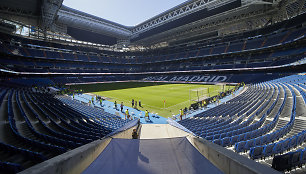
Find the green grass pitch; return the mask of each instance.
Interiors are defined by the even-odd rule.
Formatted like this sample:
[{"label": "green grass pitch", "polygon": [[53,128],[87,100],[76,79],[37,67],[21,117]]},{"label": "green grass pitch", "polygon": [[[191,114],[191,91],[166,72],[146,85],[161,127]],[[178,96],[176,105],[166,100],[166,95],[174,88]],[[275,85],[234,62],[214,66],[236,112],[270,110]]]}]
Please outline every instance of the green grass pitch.
[{"label": "green grass pitch", "polygon": [[[223,86],[215,85],[191,84],[174,84],[158,83],[136,82],[121,82],[119,83],[111,83],[80,85],[71,86],[72,89],[82,89],[84,92],[91,93],[101,96],[106,97],[111,101],[115,101],[119,104],[122,102],[127,106],[131,107],[131,103],[132,99],[137,101],[141,100],[142,106],[144,107],[137,109],[143,110],[147,110],[152,113],[158,113],[158,115],[165,117],[170,117],[179,113],[179,109],[186,107],[188,107],[193,103],[199,99],[203,99],[207,97],[213,96],[217,94],[223,90]],[[233,86],[224,86],[224,90],[228,89],[233,88]]]}]

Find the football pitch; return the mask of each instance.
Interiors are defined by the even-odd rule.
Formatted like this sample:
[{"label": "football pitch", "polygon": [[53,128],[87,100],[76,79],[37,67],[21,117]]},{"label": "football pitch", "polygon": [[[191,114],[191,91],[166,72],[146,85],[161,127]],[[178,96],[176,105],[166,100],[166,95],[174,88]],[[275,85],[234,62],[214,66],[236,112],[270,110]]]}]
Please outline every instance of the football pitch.
[{"label": "football pitch", "polygon": [[73,89],[81,89],[85,92],[95,94],[103,97],[112,102],[116,101],[119,107],[121,102],[126,106],[132,107],[132,99],[138,102],[141,99],[142,108],[137,105],[139,110],[147,110],[151,113],[157,113],[161,116],[166,118],[178,114],[180,109],[188,108],[190,104],[194,103],[199,100],[204,99],[211,96],[217,95],[219,92],[233,88],[235,86],[229,86],[194,84],[169,84],[163,83],[133,82],[122,82],[118,83],[89,84],[85,85],[75,85],[70,87]]}]

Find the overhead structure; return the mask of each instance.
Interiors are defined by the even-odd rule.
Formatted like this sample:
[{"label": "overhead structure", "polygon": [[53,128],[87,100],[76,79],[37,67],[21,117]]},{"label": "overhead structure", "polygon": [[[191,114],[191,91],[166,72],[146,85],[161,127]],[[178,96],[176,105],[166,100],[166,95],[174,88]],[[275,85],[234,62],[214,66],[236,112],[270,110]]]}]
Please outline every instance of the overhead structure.
[{"label": "overhead structure", "polygon": [[42,18],[42,25],[44,29],[48,29],[52,26],[54,22],[58,11],[62,5],[63,1],[64,0],[43,0],[43,3],[41,8]]},{"label": "overhead structure", "polygon": [[22,22],[27,25],[36,25],[36,26],[40,25],[40,20],[41,13],[42,1],[38,0],[1,0],[0,3],[0,15],[2,19],[4,19]]},{"label": "overhead structure", "polygon": [[[183,32],[189,29],[196,26],[198,27],[213,16],[219,15],[221,19],[231,10],[235,12],[235,16],[244,14],[253,11],[257,11],[273,3],[260,0],[249,2],[242,0],[190,0],[172,8],[136,26],[132,27],[125,26],[97,17],[71,8],[64,6],[58,11],[55,23],[56,26],[62,26],[62,32],[65,32],[77,39],[94,42],[101,41],[100,43],[114,44],[119,40],[129,40],[132,44],[145,45],[150,45],[165,41],[165,38],[169,39],[170,36],[179,32]],[[83,38],[81,33],[86,33],[87,37]],[[90,32],[94,33],[96,37],[89,37],[92,35]]]},{"label": "overhead structure", "polygon": [[15,0],[2,0],[0,3],[0,13],[2,18],[17,21],[21,21],[27,25],[32,25],[47,31],[58,33],[67,34],[76,40],[107,45],[141,46],[148,47],[162,45],[166,46],[174,44],[187,43],[196,39],[202,39],[227,35],[257,29],[295,16],[305,12],[304,0],[204,0],[189,0],[143,22],[135,26],[125,26],[102,18],[79,11],[63,5],[63,0],[25,0],[21,1]]},{"label": "overhead structure", "polygon": [[99,43],[99,39],[101,44],[108,44],[112,45],[117,43],[117,39],[128,39],[132,33],[129,27],[118,24],[89,14],[70,8],[66,6],[62,6],[57,15],[57,19],[55,25],[64,26],[64,33],[66,29],[66,32],[71,35],[77,39],[83,40],[90,41],[94,40]]}]

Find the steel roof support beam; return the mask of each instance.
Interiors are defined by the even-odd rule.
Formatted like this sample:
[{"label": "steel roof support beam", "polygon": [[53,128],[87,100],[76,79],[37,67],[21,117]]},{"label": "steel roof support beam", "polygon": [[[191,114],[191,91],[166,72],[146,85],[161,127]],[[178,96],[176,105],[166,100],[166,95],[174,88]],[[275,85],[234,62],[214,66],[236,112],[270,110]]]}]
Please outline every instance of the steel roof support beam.
[{"label": "steel roof support beam", "polygon": [[56,15],[62,5],[63,1],[64,0],[43,0],[43,3],[41,8],[42,14],[42,28],[47,29],[51,28],[55,20]]}]

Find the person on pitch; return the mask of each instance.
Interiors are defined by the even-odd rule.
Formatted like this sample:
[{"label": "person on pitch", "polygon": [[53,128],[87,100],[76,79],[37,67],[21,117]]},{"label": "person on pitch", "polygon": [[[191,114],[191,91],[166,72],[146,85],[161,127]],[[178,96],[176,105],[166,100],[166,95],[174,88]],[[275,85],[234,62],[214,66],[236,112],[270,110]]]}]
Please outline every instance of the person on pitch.
[{"label": "person on pitch", "polygon": [[117,111],[117,102],[115,100],[114,105],[114,107]]},{"label": "person on pitch", "polygon": [[126,109],[125,114],[125,119],[129,119],[130,117],[128,109]]},{"label": "person on pitch", "polygon": [[149,113],[147,109],[145,112],[145,118],[148,118],[149,121]]},{"label": "person on pitch", "polygon": [[122,101],[120,106],[121,112],[123,112],[123,103]]},{"label": "person on pitch", "polygon": [[135,109],[138,110],[137,107],[137,101],[135,101],[134,106]]},{"label": "person on pitch", "polygon": [[184,114],[182,109],[180,109],[180,118],[182,121],[183,114]]}]

